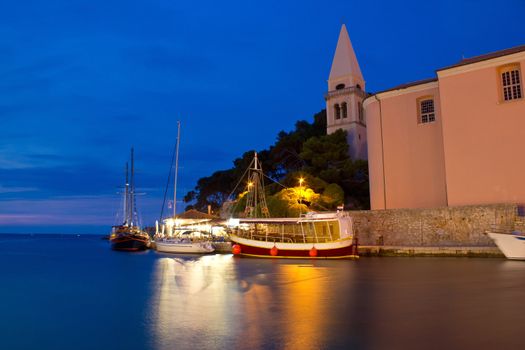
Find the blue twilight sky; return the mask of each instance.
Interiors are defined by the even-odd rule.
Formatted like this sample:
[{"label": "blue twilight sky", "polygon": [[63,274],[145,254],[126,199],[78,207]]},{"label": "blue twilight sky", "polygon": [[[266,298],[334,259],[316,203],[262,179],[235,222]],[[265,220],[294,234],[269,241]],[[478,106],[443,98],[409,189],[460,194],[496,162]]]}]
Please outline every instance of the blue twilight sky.
[{"label": "blue twilight sky", "polygon": [[183,194],[194,187],[197,179],[232,165],[232,160],[247,150],[267,148],[280,130],[290,130],[298,119],[311,120],[312,115],[324,108],[323,95],[341,24],[346,24],[370,93],[403,83],[434,76],[436,69],[468,57],[525,44],[525,0],[333,1],[206,1],[147,0],[84,1],[66,0],[28,1],[3,1],[0,7],[0,232],[107,232],[119,208],[118,188],[123,182],[123,170],[131,145],[136,149],[137,183],[144,194],[138,200],[144,223],[152,225],[159,212],[176,133],[176,120],[182,120],[179,193]]}]

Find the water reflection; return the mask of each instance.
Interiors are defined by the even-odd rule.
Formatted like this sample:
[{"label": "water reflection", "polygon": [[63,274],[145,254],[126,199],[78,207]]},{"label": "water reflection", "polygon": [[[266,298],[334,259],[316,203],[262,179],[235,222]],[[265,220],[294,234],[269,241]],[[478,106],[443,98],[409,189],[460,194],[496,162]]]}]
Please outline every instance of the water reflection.
[{"label": "water reflection", "polygon": [[225,292],[224,277],[228,275],[232,257],[228,255],[206,255],[208,256],[168,257],[158,259],[155,268],[152,301],[151,305],[153,317],[152,324],[155,344],[161,349],[171,348],[176,344],[184,344],[188,346],[205,342],[201,346],[209,348],[214,346],[213,335],[228,332],[224,318],[228,313],[226,309],[231,305],[229,294]]},{"label": "water reflection", "polygon": [[[152,310],[152,329],[157,348],[164,349],[183,344],[188,347],[219,348],[318,348],[327,342],[329,322],[333,320],[332,300],[340,298],[341,291],[351,298],[352,292],[332,288],[330,275],[327,268],[316,264],[287,262],[271,260],[243,259],[234,258],[230,255],[212,255],[199,257],[167,257],[159,259],[156,266],[151,306]],[[352,278],[347,269],[345,277]]]},{"label": "water reflection", "polygon": [[364,259],[360,261],[295,261],[233,258],[229,255],[212,255],[200,257],[163,257],[156,261],[150,306],[152,336],[156,349],[187,348],[282,349],[357,349],[424,348],[428,349],[461,348],[483,348],[486,343],[501,344],[514,348],[524,344],[520,325],[525,323],[525,315],[518,306],[525,296],[525,263],[486,259]]}]

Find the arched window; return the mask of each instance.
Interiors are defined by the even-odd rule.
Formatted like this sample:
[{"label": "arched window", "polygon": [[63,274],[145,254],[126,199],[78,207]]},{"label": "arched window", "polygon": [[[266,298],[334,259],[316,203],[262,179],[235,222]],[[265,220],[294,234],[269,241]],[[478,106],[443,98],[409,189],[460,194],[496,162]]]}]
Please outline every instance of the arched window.
[{"label": "arched window", "polygon": [[418,99],[418,122],[421,124],[425,124],[434,122],[436,120],[435,109],[434,101],[433,96],[425,96]]},{"label": "arched window", "polygon": [[335,89],[338,90],[344,89],[345,88],[345,84],[341,84],[343,83],[339,84],[338,84]]},{"label": "arched window", "polygon": [[501,95],[503,101],[510,101],[522,98],[522,87],[520,67],[519,64],[511,64],[499,68],[501,79],[501,85],[502,91]]},{"label": "arched window", "polygon": [[340,104],[336,104],[334,105],[335,119],[340,119],[341,117],[341,109],[339,105]]},{"label": "arched window", "polygon": [[361,86],[358,84],[356,86],[357,89],[362,90]]},{"label": "arched window", "polygon": [[347,118],[348,115],[347,110],[347,103],[345,102],[344,101],[341,105],[342,118]]},{"label": "arched window", "polygon": [[364,110],[363,106],[361,102],[358,102],[358,114],[359,122],[363,124],[364,124]]}]

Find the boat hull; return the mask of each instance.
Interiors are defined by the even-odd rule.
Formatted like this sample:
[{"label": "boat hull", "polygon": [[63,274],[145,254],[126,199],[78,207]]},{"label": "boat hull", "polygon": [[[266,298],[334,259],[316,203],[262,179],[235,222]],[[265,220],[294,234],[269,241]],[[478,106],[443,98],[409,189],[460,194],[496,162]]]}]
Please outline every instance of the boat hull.
[{"label": "boat hull", "polygon": [[139,251],[148,249],[150,243],[149,239],[141,236],[129,235],[121,235],[123,236],[118,236],[110,239],[111,249],[121,251]]},{"label": "boat hull", "polygon": [[160,242],[156,242],[156,250],[159,252],[169,253],[192,254],[205,254],[214,252],[214,249],[212,245],[208,243],[196,242],[185,243],[177,242],[164,242],[158,241]]},{"label": "boat hull", "polygon": [[517,260],[525,260],[525,235],[519,235],[491,232],[487,232],[488,236],[493,239],[495,243],[502,252],[508,259]]},{"label": "boat hull", "polygon": [[316,259],[358,259],[357,245],[353,244],[352,239],[323,243],[292,243],[268,242],[248,239],[236,236],[231,236],[232,242],[240,247],[240,252],[235,255],[250,257],[281,258]]}]

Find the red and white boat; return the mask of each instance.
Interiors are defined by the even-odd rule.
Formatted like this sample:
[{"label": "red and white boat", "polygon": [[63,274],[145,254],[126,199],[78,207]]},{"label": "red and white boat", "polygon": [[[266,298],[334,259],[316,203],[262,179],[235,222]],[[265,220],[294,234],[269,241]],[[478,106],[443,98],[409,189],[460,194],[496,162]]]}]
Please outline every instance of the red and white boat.
[{"label": "red and white boat", "polygon": [[295,218],[270,218],[270,214],[266,203],[262,168],[256,153],[248,169],[248,187],[246,193],[246,206],[242,218],[230,219],[228,224],[230,238],[233,244],[232,251],[234,255],[256,257],[293,258],[316,258],[320,259],[335,258],[358,258],[357,245],[354,235],[352,217],[341,211],[336,212],[308,213]]},{"label": "red and white boat", "polygon": [[234,255],[256,257],[333,259],[340,258],[358,258],[357,245],[354,238],[352,217],[343,212],[330,212],[328,213],[309,213],[298,218],[248,218],[230,219],[229,226],[231,230],[230,238],[234,244],[232,251]]}]

